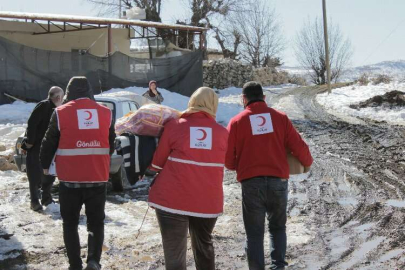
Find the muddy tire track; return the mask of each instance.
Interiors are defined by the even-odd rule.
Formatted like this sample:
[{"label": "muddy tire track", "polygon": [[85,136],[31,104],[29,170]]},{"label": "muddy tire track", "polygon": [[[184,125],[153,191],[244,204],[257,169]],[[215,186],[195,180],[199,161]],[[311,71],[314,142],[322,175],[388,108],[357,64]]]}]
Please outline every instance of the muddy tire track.
[{"label": "muddy tire track", "polygon": [[[350,123],[327,113],[316,101],[316,95],[326,91],[326,87],[307,87],[290,89],[279,95],[271,94],[267,101],[271,104],[276,104],[284,98],[292,98],[296,107],[292,110],[303,112],[303,116],[296,119],[292,118],[293,123],[311,145],[311,150],[316,161],[308,180],[298,184],[304,187],[307,197],[305,211],[308,216],[306,227],[314,232],[315,236],[311,242],[291,248],[292,257],[302,264],[294,264],[291,269],[375,269],[376,264],[381,269],[404,269],[405,260],[394,261],[398,247],[405,246],[404,222],[405,218],[404,208],[391,206],[383,203],[388,200],[403,201],[405,196],[405,136],[404,127],[389,125],[385,123],[360,119],[361,124]],[[309,259],[311,251],[320,255],[321,261],[310,268]],[[342,237],[342,251],[337,253],[336,236]],[[378,259],[385,254],[388,259],[382,268]],[[290,199],[289,212],[293,211],[298,203]],[[367,251],[368,241],[377,247]],[[373,224],[372,228],[362,229],[363,224]],[[350,206],[350,198],[354,198],[354,202]]]}]

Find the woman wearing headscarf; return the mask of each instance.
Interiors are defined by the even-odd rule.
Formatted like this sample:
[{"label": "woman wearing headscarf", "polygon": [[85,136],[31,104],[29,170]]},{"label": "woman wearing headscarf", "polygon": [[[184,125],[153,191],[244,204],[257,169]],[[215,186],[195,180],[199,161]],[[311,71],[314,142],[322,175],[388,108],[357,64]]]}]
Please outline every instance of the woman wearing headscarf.
[{"label": "woman wearing headscarf", "polygon": [[157,82],[153,80],[149,82],[149,89],[141,96],[143,96],[154,102],[158,104],[160,104],[162,103],[164,99],[162,95],[157,89]]},{"label": "woman wearing headscarf", "polygon": [[215,121],[218,104],[218,97],[212,89],[207,87],[201,87],[194,92],[188,104],[188,108],[182,115],[180,119],[173,120],[166,124],[150,168],[160,172],[151,188],[149,195],[149,205],[155,209],[161,232],[165,258],[166,270],[186,270],[187,233],[190,233],[192,248],[197,269],[206,270],[215,270],[215,256],[212,238],[212,234],[217,218],[223,211],[223,171],[228,135],[227,130]]}]

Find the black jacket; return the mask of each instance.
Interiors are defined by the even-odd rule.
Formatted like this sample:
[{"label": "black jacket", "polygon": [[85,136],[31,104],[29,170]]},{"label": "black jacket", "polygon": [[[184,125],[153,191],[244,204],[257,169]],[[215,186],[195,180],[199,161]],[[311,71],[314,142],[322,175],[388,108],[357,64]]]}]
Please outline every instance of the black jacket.
[{"label": "black jacket", "polygon": [[43,138],[46,132],[53,112],[56,106],[55,107],[54,103],[49,99],[41,101],[37,104],[30,116],[28,120],[28,124],[26,132],[26,143],[34,145],[40,145]]},{"label": "black jacket", "polygon": [[118,154],[124,156],[124,166],[126,173],[127,178],[131,185],[134,185],[139,179],[139,177],[144,175],[147,169],[150,165],[152,161],[154,153],[156,149],[157,145],[157,140],[155,137],[134,135],[126,133],[123,133],[120,138],[118,142],[120,145],[120,147],[116,149]]}]

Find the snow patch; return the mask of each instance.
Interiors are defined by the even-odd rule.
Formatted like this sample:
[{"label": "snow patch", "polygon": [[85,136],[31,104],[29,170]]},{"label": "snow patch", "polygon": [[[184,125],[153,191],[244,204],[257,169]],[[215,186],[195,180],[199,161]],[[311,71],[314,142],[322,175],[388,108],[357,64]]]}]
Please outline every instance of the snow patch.
[{"label": "snow patch", "polygon": [[382,108],[382,107],[355,109],[350,108],[349,105],[358,103],[364,101],[377,95],[383,95],[388,92],[395,90],[404,91],[405,89],[405,83],[391,82],[393,83],[387,84],[372,85],[362,86],[357,84],[332,90],[331,94],[326,93],[320,94],[316,97],[317,102],[323,106],[330,113],[338,117],[345,119],[349,117],[364,119],[369,119],[379,121],[385,121],[392,124],[405,125],[405,108],[398,107],[394,109]]},{"label": "snow patch", "polygon": [[386,203],[387,205],[395,207],[404,208],[405,206],[405,201],[395,200],[387,200]]},{"label": "snow patch", "polygon": [[384,239],[385,241],[385,237],[377,237],[377,238],[370,241],[364,243],[357,249],[351,255],[350,259],[347,261],[339,265],[339,269],[347,269],[352,267],[356,264],[362,261],[367,254],[371,251],[377,248],[379,244],[383,242]]},{"label": "snow patch", "polygon": [[[219,91],[219,102],[216,120],[224,125],[227,125],[230,119],[244,109],[240,101],[240,97],[242,90],[241,88],[231,87]],[[171,92],[163,88],[159,88],[158,90],[164,98],[162,105],[168,106],[177,110],[182,111],[186,110],[188,105],[189,97],[181,95],[177,93]],[[134,93],[140,95],[146,92],[149,88],[135,87],[131,87],[123,89],[112,89],[103,93],[102,95],[113,96],[118,92],[124,91]]]},{"label": "snow patch", "polygon": [[385,262],[394,258],[404,253],[405,253],[405,249],[395,249],[388,252],[379,258],[378,262],[381,262],[379,263]]},{"label": "snow patch", "polygon": [[361,232],[367,231],[374,227],[377,224],[373,223],[367,223],[362,225],[361,225],[355,228],[356,231]]},{"label": "snow patch", "polygon": [[17,124],[21,124],[26,123],[32,111],[35,107],[37,103],[26,103],[21,101],[17,101],[11,104],[0,105],[0,109],[1,113],[0,118],[0,124],[11,123]]},{"label": "snow patch", "polygon": [[348,197],[350,198],[342,198],[339,200],[338,201],[339,204],[343,206],[356,206],[358,204],[358,200],[354,199],[356,198]]}]

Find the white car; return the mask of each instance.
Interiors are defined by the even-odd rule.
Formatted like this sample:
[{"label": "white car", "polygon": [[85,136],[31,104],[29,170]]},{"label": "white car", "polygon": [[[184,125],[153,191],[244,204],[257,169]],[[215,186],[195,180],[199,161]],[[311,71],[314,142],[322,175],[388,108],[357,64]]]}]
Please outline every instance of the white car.
[{"label": "white car", "polygon": [[124,116],[130,112],[131,111],[135,111],[139,109],[142,104],[140,104],[136,102],[131,99],[122,97],[108,96],[100,95],[96,95],[95,98],[96,102],[100,104],[109,108],[112,112],[114,123],[118,119]]},{"label": "white car", "polygon": [[[144,98],[138,95],[132,94],[135,96],[129,97],[105,95],[96,95],[95,98],[96,102],[109,108],[112,112],[114,122],[118,119],[126,115],[131,111],[135,111],[139,109],[145,102]],[[123,191],[124,186],[125,176],[123,165],[123,157],[115,151],[111,157],[110,168],[110,181],[112,184],[112,189],[115,191]],[[24,134],[17,139],[14,160],[17,166],[20,171],[26,171],[26,156],[22,154],[21,149],[21,142],[24,136]],[[115,144],[117,145],[117,140]]]},{"label": "white car", "polygon": [[[131,111],[136,111],[144,104],[140,104],[132,98],[116,96],[102,95],[96,95],[95,98],[96,102],[109,108],[112,112],[114,123],[118,119],[126,115]],[[113,191],[123,191],[124,187],[125,177],[125,170],[123,166],[123,158],[120,154],[119,156],[115,150],[111,157],[110,168],[110,182],[112,183],[112,187]],[[116,138],[115,145],[119,144],[118,143]]]}]

